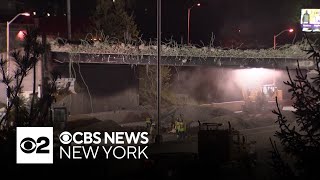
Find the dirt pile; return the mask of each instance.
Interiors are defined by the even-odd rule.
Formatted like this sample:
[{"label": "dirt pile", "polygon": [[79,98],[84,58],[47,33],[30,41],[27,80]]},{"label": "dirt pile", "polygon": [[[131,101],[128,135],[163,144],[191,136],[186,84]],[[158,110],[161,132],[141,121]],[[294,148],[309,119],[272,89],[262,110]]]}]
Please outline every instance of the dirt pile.
[{"label": "dirt pile", "polygon": [[87,116],[81,116],[75,117],[73,116],[67,123],[67,127],[69,130],[74,129],[81,127],[87,126],[98,122],[101,122],[101,120]]},{"label": "dirt pile", "polygon": [[122,123],[129,123],[145,121],[146,117],[150,117],[151,116],[150,113],[142,111],[139,111],[135,112],[129,112],[124,118],[121,122]]},{"label": "dirt pile", "polygon": [[83,117],[82,119],[78,119],[70,121],[67,124],[67,130],[71,132],[78,132],[76,131],[85,132],[106,132],[119,131],[123,131],[123,128],[118,124],[112,120],[100,120],[96,118],[92,117]]},{"label": "dirt pile", "polygon": [[92,125],[83,126],[76,129],[76,131],[87,132],[110,132],[119,131],[123,131],[123,128],[118,124],[111,120],[106,120],[99,122],[91,124]]},{"label": "dirt pile", "polygon": [[233,114],[233,112],[225,109],[215,108],[211,107],[201,106],[191,105],[193,106],[181,106],[173,107],[166,109],[165,108],[162,112],[162,121],[166,123],[170,123],[171,122],[182,115],[183,120],[188,123],[194,121],[206,121],[211,119],[217,117],[225,115]]},{"label": "dirt pile", "polygon": [[198,128],[198,121],[202,122],[213,123],[221,123],[223,128],[228,128],[228,122],[230,122],[233,128],[240,130],[241,129],[248,129],[267,126],[274,125],[277,118],[272,112],[266,112],[259,114],[252,114],[243,112],[239,113],[235,113],[235,112],[224,109],[217,108],[204,106],[184,106],[180,107],[176,107],[171,113],[167,113],[167,117],[163,121],[166,126],[172,121],[172,117],[179,117],[180,114],[182,114],[183,118],[188,125],[192,128]]},{"label": "dirt pile", "polygon": [[[224,109],[207,106],[199,106],[194,105],[190,106],[176,106],[165,109],[161,109],[161,128],[170,129],[175,119],[181,115],[186,123],[191,128],[198,129],[198,121],[212,123],[221,123],[223,128],[228,128],[228,122],[230,122],[233,128],[238,129],[236,130],[247,129],[275,125],[277,117],[270,111],[259,114],[251,114],[244,112],[237,113]],[[91,115],[83,115],[73,116],[68,123],[68,129],[74,129],[84,131],[111,131],[124,130],[119,124],[130,124],[129,127],[132,128],[144,127],[145,116],[153,115],[152,111],[148,112],[147,110],[142,111],[140,110],[135,111],[129,110],[131,111],[118,111],[115,113],[101,113],[97,115],[89,114]],[[295,116],[290,112],[284,112],[288,120]],[[114,119],[112,117],[116,115],[122,118]]]}]

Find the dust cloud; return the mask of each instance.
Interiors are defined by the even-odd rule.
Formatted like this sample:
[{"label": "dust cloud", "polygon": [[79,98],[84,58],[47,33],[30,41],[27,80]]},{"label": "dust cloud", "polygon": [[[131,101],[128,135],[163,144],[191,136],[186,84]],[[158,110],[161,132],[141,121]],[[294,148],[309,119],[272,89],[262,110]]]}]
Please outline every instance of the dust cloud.
[{"label": "dust cloud", "polygon": [[215,67],[190,67],[186,68],[175,69],[174,71],[172,87],[173,91],[179,96],[183,96],[193,100],[199,103],[215,103],[233,101],[243,101],[242,92],[242,88],[250,88],[264,84],[270,84],[274,83],[279,84],[283,84],[283,81],[279,81],[279,77],[283,76],[283,72],[271,69],[254,68],[248,69],[239,69]]}]

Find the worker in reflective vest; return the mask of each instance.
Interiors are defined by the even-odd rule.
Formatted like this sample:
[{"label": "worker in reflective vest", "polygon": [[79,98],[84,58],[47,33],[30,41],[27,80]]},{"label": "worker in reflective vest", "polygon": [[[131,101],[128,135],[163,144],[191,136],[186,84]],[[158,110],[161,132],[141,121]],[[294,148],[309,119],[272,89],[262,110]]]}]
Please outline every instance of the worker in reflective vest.
[{"label": "worker in reflective vest", "polygon": [[186,126],[182,118],[180,121],[180,139],[183,140],[185,139],[186,133]]},{"label": "worker in reflective vest", "polygon": [[154,142],[155,141],[156,131],[156,124],[154,123],[152,123],[150,129],[149,134],[151,137],[151,142]]},{"label": "worker in reflective vest", "polygon": [[175,125],[175,130],[177,137],[177,139],[180,139],[180,131],[181,127],[180,129],[181,124],[179,118],[176,118]]},{"label": "worker in reflective vest", "polygon": [[152,118],[150,117],[146,117],[146,125],[147,131],[149,131],[152,124]]}]

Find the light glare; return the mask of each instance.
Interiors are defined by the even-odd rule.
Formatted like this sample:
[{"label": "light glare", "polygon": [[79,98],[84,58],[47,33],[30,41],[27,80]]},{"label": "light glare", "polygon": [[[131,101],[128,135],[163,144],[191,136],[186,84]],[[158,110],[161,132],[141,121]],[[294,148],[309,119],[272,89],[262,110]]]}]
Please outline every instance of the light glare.
[{"label": "light glare", "polygon": [[30,14],[28,13],[22,13],[22,15],[26,16],[30,16]]},{"label": "light glare", "polygon": [[20,39],[18,40],[23,41],[25,37],[26,31],[24,30],[20,30],[17,35],[17,39]]},{"label": "light glare", "polygon": [[263,85],[264,84],[271,84],[275,82],[273,82],[274,78],[279,77],[279,72],[271,69],[259,68],[252,68],[248,69],[243,69],[235,70],[234,73],[234,79],[237,84],[241,87],[252,88]]}]

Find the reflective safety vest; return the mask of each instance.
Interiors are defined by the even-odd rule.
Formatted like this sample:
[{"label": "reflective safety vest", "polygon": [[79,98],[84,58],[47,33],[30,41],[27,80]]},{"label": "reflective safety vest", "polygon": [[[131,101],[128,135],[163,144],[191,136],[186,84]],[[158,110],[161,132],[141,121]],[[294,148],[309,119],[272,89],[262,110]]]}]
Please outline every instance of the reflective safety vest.
[{"label": "reflective safety vest", "polygon": [[186,130],[186,128],[184,122],[180,122],[180,132],[185,132]]},{"label": "reflective safety vest", "polygon": [[185,124],[182,122],[178,122],[178,120],[175,124],[175,128],[177,132],[182,132],[186,131]]},{"label": "reflective safety vest", "polygon": [[181,122],[177,121],[176,120],[175,125],[176,132],[179,132],[180,130],[180,123]]},{"label": "reflective safety vest", "polygon": [[147,117],[146,119],[146,123],[151,123],[151,118]]}]

